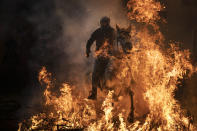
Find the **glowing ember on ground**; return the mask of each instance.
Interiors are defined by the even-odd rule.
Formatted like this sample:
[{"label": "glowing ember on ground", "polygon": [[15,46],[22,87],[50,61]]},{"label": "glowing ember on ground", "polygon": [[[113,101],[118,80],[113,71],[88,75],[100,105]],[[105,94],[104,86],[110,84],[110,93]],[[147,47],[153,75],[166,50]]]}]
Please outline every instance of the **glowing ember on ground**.
[{"label": "glowing ember on ground", "polygon": [[[103,112],[98,115],[97,110],[93,101],[77,97],[72,94],[72,87],[67,84],[63,84],[60,90],[60,94],[58,95],[50,90],[53,88],[53,81],[49,72],[44,67],[40,72],[39,78],[40,82],[47,86],[45,91],[44,91],[46,111],[31,117],[29,126],[25,127],[20,124],[20,130],[39,129],[50,129],[57,130],[57,125],[65,125],[63,129],[81,128],[92,131],[99,130],[126,130],[133,131],[137,130],[141,131],[148,130],[195,130],[196,128],[190,123],[190,119],[185,116],[185,111],[181,109],[178,101],[174,97],[174,92],[177,87],[178,80],[189,74],[190,75],[197,70],[190,63],[189,50],[181,50],[174,44],[169,44],[170,48],[164,48],[164,38],[157,25],[157,21],[160,20],[158,13],[162,8],[159,2],[152,0],[132,0],[128,2],[128,8],[133,10],[129,14],[129,18],[138,22],[144,22],[139,29],[133,27],[131,34],[133,39],[134,37],[138,41],[132,41],[134,47],[130,54],[125,55],[121,60],[121,66],[117,74],[118,78],[123,81],[127,78],[125,83],[131,83],[131,89],[137,94],[140,92],[142,97],[140,98],[134,95],[134,105],[138,107],[136,101],[140,101],[147,106],[142,107],[147,111],[145,118],[138,112],[142,109],[138,108],[135,108],[135,116],[141,117],[141,119],[136,117],[134,123],[128,123],[126,118],[123,115],[124,110],[113,111],[116,109],[113,105],[114,102],[113,97],[114,92],[110,91],[103,102],[101,108]],[[153,32],[148,31],[148,27],[153,26]],[[118,111],[118,115],[114,113]],[[133,83],[130,82],[132,78]],[[123,86],[118,88],[124,88]],[[116,115],[118,119],[115,118]]]}]

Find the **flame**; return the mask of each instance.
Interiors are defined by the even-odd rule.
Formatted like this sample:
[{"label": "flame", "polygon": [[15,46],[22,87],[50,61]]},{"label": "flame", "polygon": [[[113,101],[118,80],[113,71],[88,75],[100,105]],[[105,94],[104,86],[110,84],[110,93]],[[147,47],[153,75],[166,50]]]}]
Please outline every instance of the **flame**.
[{"label": "flame", "polygon": [[121,113],[119,115],[120,126],[118,130],[121,131],[128,131],[126,124],[123,117]]},{"label": "flame", "polygon": [[109,44],[106,40],[104,43],[100,48],[100,49],[95,52],[94,57],[102,56],[103,57],[109,57],[109,53],[108,55],[110,48],[109,50],[110,46],[109,48]]},{"label": "flame", "polygon": [[[155,23],[160,19],[158,12],[163,8],[160,3],[153,0],[130,0],[128,3],[128,8],[133,10],[128,14],[131,20],[134,19],[138,22],[143,22],[147,23],[136,32],[130,34],[135,34],[135,37],[140,41],[135,43],[134,49],[140,51],[136,52],[133,52],[130,57],[131,58],[129,66],[130,66],[132,75],[133,74],[136,85],[135,84],[136,88],[142,88],[144,91],[143,95],[146,102],[150,111],[145,121],[142,125],[139,125],[139,122],[134,123],[134,125],[131,130],[139,129],[137,130],[182,130],[187,129],[189,123],[189,119],[184,116],[184,111],[180,107],[179,103],[174,97],[174,92],[177,87],[178,80],[183,78],[189,70],[192,74],[195,70],[190,62],[189,55],[190,55],[188,50],[181,51],[175,44],[168,44],[171,46],[168,49],[164,48],[164,38],[158,27]],[[153,27],[155,33],[150,32],[147,27],[149,25]],[[194,130],[194,127],[190,127],[191,130]]]},{"label": "flame", "polygon": [[[58,126],[64,125],[64,129],[82,128],[87,131],[108,130],[133,131],[156,130],[160,131],[165,130],[169,131],[180,130],[197,130],[195,126],[190,123],[190,118],[185,115],[185,111],[181,108],[179,102],[174,97],[174,91],[178,88],[177,85],[179,79],[183,79],[187,75],[191,76],[192,72],[196,72],[196,68],[190,63],[190,52],[187,50],[182,50],[174,43],[166,43],[170,46],[165,49],[164,37],[160,31],[159,27],[156,23],[161,19],[158,12],[164,8],[160,3],[155,0],[130,0],[127,5],[130,11],[128,14],[130,20],[135,20],[139,23],[141,23],[140,28],[134,27],[131,33],[132,38],[133,48],[130,54],[124,55],[120,60],[109,56],[112,64],[111,67],[116,66],[115,80],[115,84],[111,81],[111,85],[115,85],[120,89],[128,88],[127,89],[124,94],[125,94],[130,90],[134,90],[134,97],[135,115],[138,116],[133,123],[128,123],[124,115],[124,110],[120,108],[114,108],[114,101],[113,96],[116,90],[112,91],[109,91],[101,106],[102,113],[100,113],[101,117],[96,113],[97,110],[95,106],[98,102],[95,103],[91,101],[72,94],[72,91],[75,87],[65,83],[62,86],[59,91],[59,94],[51,90],[55,89],[55,85],[52,78],[52,74],[47,72],[45,67],[42,68],[39,75],[39,81],[47,87],[44,92],[45,104],[46,110],[39,114],[35,115],[30,118],[30,123],[28,127],[24,127],[19,123],[19,130],[46,129],[58,130]],[[95,56],[103,55],[108,57],[106,50],[107,42],[105,42],[101,50],[95,53]],[[146,110],[146,117],[141,117],[144,115],[139,111]],[[153,29],[152,33],[149,29],[150,25]],[[143,104],[143,106],[138,106],[138,104]],[[115,118],[117,115],[118,119]]]},{"label": "flame", "polygon": [[102,108],[104,112],[104,116],[99,120],[94,123],[92,123],[87,129],[88,131],[103,130],[101,129],[106,130],[111,130],[113,129],[112,116],[113,116],[112,112],[113,108],[112,103],[113,100],[112,99],[113,91],[110,91],[107,96],[105,100],[102,105]]},{"label": "flame", "polygon": [[128,9],[132,12],[130,12],[128,13],[128,17],[133,20],[133,19],[137,21],[137,22],[141,22],[150,23],[155,22],[155,21],[160,19],[159,14],[158,12],[162,10],[164,7],[161,6],[160,2],[155,2],[155,0],[130,0],[127,4]]},{"label": "flame", "polygon": [[21,121],[18,125],[18,127],[19,127],[17,131],[21,131],[22,122],[21,124]]},{"label": "flame", "polygon": [[74,88],[69,85],[65,83],[62,84],[62,86],[59,91],[60,91],[60,95],[58,96],[53,92],[52,91],[53,88],[55,88],[51,74],[52,73],[48,73],[45,67],[43,67],[39,74],[39,79],[42,84],[45,84],[46,88],[44,92],[45,104],[46,110],[42,113],[32,116],[30,119],[31,122],[27,130],[36,130],[44,128],[49,129],[58,130],[57,127],[63,125],[64,129],[81,128],[87,125],[88,121],[91,121],[91,119],[95,119],[96,116],[94,106],[91,102],[85,99],[80,100],[80,98],[73,97],[71,88]]}]

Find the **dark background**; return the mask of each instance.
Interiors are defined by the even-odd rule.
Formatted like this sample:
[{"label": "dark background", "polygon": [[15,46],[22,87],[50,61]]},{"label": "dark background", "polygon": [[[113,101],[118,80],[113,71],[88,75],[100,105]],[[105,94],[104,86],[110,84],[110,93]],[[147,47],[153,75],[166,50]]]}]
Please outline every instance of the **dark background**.
[{"label": "dark background", "polygon": [[[64,30],[68,30],[63,25],[69,22],[64,23],[57,13],[57,5],[55,0],[1,0],[0,3],[0,82],[0,121],[1,125],[0,129],[14,130],[17,128],[17,124],[21,119],[19,110],[22,110],[25,99],[29,99],[28,92],[35,91],[30,88],[33,84],[35,87],[38,83],[37,78],[38,72],[43,65],[46,66],[49,71],[56,75],[64,69],[64,72],[70,72],[70,66],[74,66],[69,58],[76,57],[65,50],[69,48],[69,44],[72,40],[71,36],[63,34]],[[182,43],[182,47],[190,50],[192,53],[193,62],[195,63],[195,58],[197,55],[197,4],[196,0],[166,0],[168,1],[161,0],[167,7],[161,14],[162,17],[165,17],[168,22],[163,30],[167,40],[177,41]],[[197,75],[193,75],[191,79],[184,80],[180,86],[179,90],[176,92],[176,96],[181,102],[182,106],[191,112],[196,118],[197,93],[196,86]],[[64,11],[66,17],[75,21],[79,24],[83,23],[88,15],[88,10],[83,6],[86,1],[84,0],[67,0],[61,3],[61,0],[56,0],[60,3],[61,7]],[[59,41],[59,37],[64,35],[65,39],[64,41]],[[126,0],[122,2],[122,6],[124,9],[127,1]],[[62,64],[62,60],[64,64],[64,68],[57,68]],[[65,76],[61,79],[70,79]],[[61,50],[63,44],[64,50]]]}]

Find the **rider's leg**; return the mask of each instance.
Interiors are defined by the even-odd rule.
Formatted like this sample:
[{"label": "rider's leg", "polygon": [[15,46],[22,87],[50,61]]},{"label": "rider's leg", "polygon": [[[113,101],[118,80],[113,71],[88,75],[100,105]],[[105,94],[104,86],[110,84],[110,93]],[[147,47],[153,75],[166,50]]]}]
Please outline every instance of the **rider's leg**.
[{"label": "rider's leg", "polygon": [[96,99],[97,97],[97,88],[100,84],[99,74],[100,72],[100,65],[98,59],[95,60],[94,68],[92,76],[92,90],[90,96],[89,95],[88,99]]},{"label": "rider's leg", "polygon": [[103,80],[102,80],[104,76],[105,70],[107,66],[109,60],[107,59],[101,58],[97,58],[95,61],[93,74],[92,75],[92,92],[90,96],[87,98],[92,99],[96,99],[97,97],[97,87],[101,88],[102,90],[102,84],[101,84]]}]

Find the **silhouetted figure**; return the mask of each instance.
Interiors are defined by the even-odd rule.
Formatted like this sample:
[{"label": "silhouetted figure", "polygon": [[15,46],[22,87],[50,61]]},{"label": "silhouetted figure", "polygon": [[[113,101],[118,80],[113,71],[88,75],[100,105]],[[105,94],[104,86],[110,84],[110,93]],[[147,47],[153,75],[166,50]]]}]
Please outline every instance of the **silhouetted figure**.
[{"label": "silhouetted figure", "polygon": [[[86,53],[87,57],[89,57],[90,49],[95,40],[96,42],[96,51],[99,51],[103,49],[103,46],[105,46],[104,48],[107,50],[107,55],[111,55],[114,43],[115,37],[115,31],[110,25],[110,18],[105,16],[106,17],[101,18],[100,23],[101,27],[97,29],[97,30],[93,32],[90,38],[87,43],[86,48]],[[104,74],[106,68],[109,61],[109,59],[106,55],[106,53],[104,56],[102,53],[98,55],[95,61],[94,68],[92,76],[92,90],[91,95],[87,98],[92,99],[96,99],[97,97],[97,87],[101,88],[102,90],[102,78]],[[104,43],[106,44],[107,42],[107,45],[104,45]]]}]

